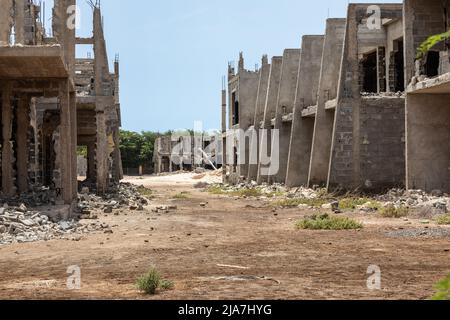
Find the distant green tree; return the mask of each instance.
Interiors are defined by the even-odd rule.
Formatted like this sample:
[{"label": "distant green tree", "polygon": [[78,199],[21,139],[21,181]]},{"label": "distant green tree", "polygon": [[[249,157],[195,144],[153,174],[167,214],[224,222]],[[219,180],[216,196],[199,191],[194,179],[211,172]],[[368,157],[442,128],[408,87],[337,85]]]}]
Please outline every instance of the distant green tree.
[{"label": "distant green tree", "polygon": [[153,160],[153,156],[155,141],[160,135],[159,133],[147,131],[139,133],[130,131],[121,130],[120,135],[120,146],[122,158],[123,168],[136,168],[142,165],[147,166],[151,166]]}]

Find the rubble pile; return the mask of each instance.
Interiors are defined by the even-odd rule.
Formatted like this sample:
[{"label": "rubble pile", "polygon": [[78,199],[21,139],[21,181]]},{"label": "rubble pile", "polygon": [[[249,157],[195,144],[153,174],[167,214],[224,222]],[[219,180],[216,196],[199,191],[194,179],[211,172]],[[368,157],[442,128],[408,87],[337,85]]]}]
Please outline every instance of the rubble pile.
[{"label": "rubble pile", "polygon": [[410,190],[406,191],[401,189],[393,189],[383,195],[375,197],[378,201],[386,203],[386,205],[392,205],[395,207],[407,207],[413,209],[417,209],[432,216],[433,215],[443,214],[447,213],[450,208],[450,196],[439,190],[435,190],[429,194],[420,190]]},{"label": "rubble pile", "polygon": [[82,218],[95,217],[95,212],[111,213],[116,209],[126,209],[142,211],[149,202],[147,198],[141,195],[137,186],[127,183],[121,183],[115,187],[112,191],[102,197],[90,193],[88,188],[83,188],[79,196],[77,211],[80,214]]},{"label": "rubble pile", "polygon": [[[24,203],[17,205],[10,201],[9,204],[5,203],[0,209],[0,245],[16,243],[23,243],[39,241],[46,241],[54,239],[67,239],[76,241],[80,240],[83,235],[97,232],[112,233],[112,229],[108,225],[97,220],[99,214],[104,213],[111,213],[115,209],[143,210],[143,206],[148,205],[148,199],[141,195],[137,187],[130,184],[122,183],[114,188],[111,192],[102,197],[90,193],[89,189],[84,187],[79,195],[79,201],[74,213],[76,218],[68,221],[62,220],[61,216],[55,213],[56,208],[50,208],[50,215],[44,214],[37,206],[33,207],[38,209],[29,209],[25,203],[39,203],[40,205],[49,204],[49,202],[39,201],[41,202],[30,201],[31,198],[20,198]],[[44,191],[39,197],[47,193],[50,194],[50,190]]]},{"label": "rubble pile", "polygon": [[95,232],[106,232],[110,229],[108,225],[97,221],[86,224],[83,224],[75,220],[67,221],[52,221],[52,219],[38,211],[29,210],[24,204],[18,207],[9,207],[6,203],[0,210],[0,245],[16,243],[23,243],[39,241],[46,241],[54,239],[63,239],[80,240],[83,234]]}]

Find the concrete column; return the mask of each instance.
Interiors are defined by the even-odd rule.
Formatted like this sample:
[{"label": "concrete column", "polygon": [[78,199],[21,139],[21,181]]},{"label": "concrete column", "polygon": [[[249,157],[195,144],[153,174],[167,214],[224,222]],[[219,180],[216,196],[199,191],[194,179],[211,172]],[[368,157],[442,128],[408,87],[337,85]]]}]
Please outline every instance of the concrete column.
[{"label": "concrete column", "polygon": [[297,89],[294,106],[292,129],[290,143],[286,179],[286,185],[290,187],[307,185],[308,180],[312,141],[314,126],[314,118],[302,118],[302,110],[306,107],[317,105],[317,96],[320,74],[324,41],[324,36],[304,36],[302,40],[302,50],[298,74]]},{"label": "concrete column", "polygon": [[17,113],[17,143],[16,147],[17,157],[17,181],[18,189],[19,193],[23,193],[28,191],[28,165],[30,165],[28,162],[28,133],[30,125],[29,114],[29,100],[27,96],[22,96],[19,100],[18,108]]},{"label": "concrete column", "polygon": [[13,158],[12,140],[12,122],[13,118],[11,100],[11,83],[6,83],[3,88],[2,99],[2,123],[3,127],[2,158],[2,188],[3,194],[7,197],[13,197],[16,192],[14,184],[13,169]]},{"label": "concrete column", "polygon": [[265,162],[270,162],[271,148],[271,144],[272,140],[271,135],[272,126],[271,121],[275,118],[279,87],[280,87],[281,70],[283,59],[283,57],[273,57],[270,70],[269,81],[264,111],[263,124],[261,129],[267,130],[265,135],[264,133],[260,139],[260,147],[257,182],[260,184],[268,181],[268,166],[271,163],[262,163]]},{"label": "concrete column", "polygon": [[95,143],[89,143],[87,147],[88,154],[87,157],[87,165],[88,163],[87,170],[87,177],[88,181],[92,182],[95,181]]},{"label": "concrete column", "polygon": [[10,37],[11,27],[13,23],[13,18],[11,14],[13,5],[13,0],[0,0],[0,9],[1,7],[0,14],[0,45],[8,45],[10,41]]},{"label": "concrete column", "polygon": [[328,178],[331,144],[333,130],[335,109],[326,110],[326,104],[335,101],[337,94],[344,38],[346,29],[346,19],[328,19],[326,25],[326,33],[324,42],[317,101],[317,110],[316,114],[308,178],[308,185],[326,185]]},{"label": "concrete column", "polygon": [[72,138],[70,101],[69,84],[69,80],[67,79],[62,81],[61,80],[59,93],[60,115],[60,128],[59,132],[60,136],[59,140],[58,161],[57,165],[60,167],[55,170],[59,170],[60,178],[61,197],[65,204],[72,204],[73,199],[73,179],[77,177],[72,177],[73,173],[72,166],[72,152],[76,153],[76,145],[74,149]]},{"label": "concrete column", "polygon": [[248,181],[256,181],[258,177],[258,171],[259,155],[260,151],[259,149],[261,141],[260,137],[260,133],[261,123],[264,117],[264,111],[269,81],[270,71],[270,64],[268,63],[267,56],[263,56],[262,61],[262,66],[260,71],[260,75],[258,89],[255,111],[254,122],[255,137],[255,141],[251,141],[250,150],[250,154],[257,154],[257,164],[250,164],[249,167]]},{"label": "concrete column", "polygon": [[71,171],[72,189],[73,199],[76,199],[78,195],[78,181],[77,176],[78,178],[77,169],[77,144],[78,146],[77,139],[78,135],[77,134],[77,113],[76,100],[76,96],[75,92],[70,92],[70,115],[71,123],[70,121],[71,137],[71,142],[69,146],[70,161]]},{"label": "concrete column", "polygon": [[[274,169],[275,171],[270,173],[271,175],[269,178],[270,182],[277,183],[285,183],[286,179],[287,168],[292,128],[292,121],[283,121],[283,117],[287,116],[293,113],[299,72],[301,51],[300,49],[285,49],[283,57],[282,70],[277,102],[275,129],[279,131],[279,141],[273,140],[272,143],[272,150],[274,150],[274,144],[278,144],[279,148],[279,155],[271,155],[272,163],[278,161],[278,170]],[[278,156],[278,160],[274,158]]]},{"label": "concrete column", "polygon": [[16,44],[25,44],[25,30],[24,26],[25,20],[25,0],[15,0],[15,15],[16,13],[15,20],[15,40]]},{"label": "concrete column", "polygon": [[113,134],[114,145],[113,158],[113,176],[114,182],[118,183],[119,181],[123,179],[123,171],[121,159],[120,142],[120,135],[119,131],[118,126]]},{"label": "concrete column", "polygon": [[107,148],[108,150],[107,141],[105,115],[104,111],[97,110],[96,122],[97,126],[96,154],[97,176],[96,174],[97,182],[97,191],[99,195],[103,194],[107,191],[108,185],[108,159]]}]

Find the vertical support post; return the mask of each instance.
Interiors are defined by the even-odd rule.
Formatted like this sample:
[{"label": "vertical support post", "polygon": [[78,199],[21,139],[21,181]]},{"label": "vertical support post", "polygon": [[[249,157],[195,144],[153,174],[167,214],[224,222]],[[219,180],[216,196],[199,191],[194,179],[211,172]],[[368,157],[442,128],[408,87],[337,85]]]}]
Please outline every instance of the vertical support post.
[{"label": "vertical support post", "polygon": [[28,145],[29,119],[29,99],[25,96],[20,96],[17,113],[17,179],[18,189],[19,193],[23,193],[28,191]]},{"label": "vertical support post", "polygon": [[71,150],[73,150],[72,140],[71,123],[70,96],[69,89],[69,79],[65,79],[60,82],[59,98],[60,108],[60,116],[61,120],[60,125],[59,160],[61,184],[60,182],[61,196],[65,204],[72,204],[73,196],[73,190],[71,158]]},{"label": "vertical support post", "polygon": [[12,120],[11,91],[11,83],[7,82],[4,87],[2,97],[2,116],[3,128],[2,169],[2,184],[3,194],[7,197],[11,197],[15,195],[15,190],[13,178],[13,159],[12,140],[11,142],[12,134]]}]

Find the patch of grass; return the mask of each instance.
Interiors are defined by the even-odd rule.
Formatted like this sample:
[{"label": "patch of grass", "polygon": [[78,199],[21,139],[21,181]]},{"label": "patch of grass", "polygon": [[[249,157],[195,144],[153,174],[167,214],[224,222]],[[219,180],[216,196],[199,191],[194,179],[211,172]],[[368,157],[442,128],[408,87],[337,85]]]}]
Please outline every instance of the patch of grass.
[{"label": "patch of grass", "polygon": [[363,225],[355,220],[345,217],[335,217],[331,216],[331,217],[327,214],[322,214],[324,215],[313,216],[309,218],[306,218],[296,223],[297,228],[301,229],[318,230],[349,230],[362,229]]},{"label": "patch of grass", "polygon": [[141,186],[137,188],[137,190],[141,195],[151,199],[152,198],[154,198],[153,192],[152,190],[147,188],[143,186]]},{"label": "patch of grass", "polygon": [[436,294],[432,297],[432,300],[439,301],[450,301],[450,273],[449,273],[446,278],[445,278],[439,282],[435,285]]},{"label": "patch of grass", "polygon": [[275,207],[292,208],[297,207],[300,205],[307,205],[311,207],[321,208],[323,205],[329,203],[329,199],[317,198],[312,199],[308,198],[294,198],[292,199],[284,199],[276,201],[274,201],[271,205]]},{"label": "patch of grass", "polygon": [[339,208],[343,210],[353,210],[360,206],[362,206],[366,204],[369,204],[369,208],[376,210],[377,210],[381,209],[381,205],[380,203],[369,198],[346,197],[345,197],[339,201]]},{"label": "patch of grass", "polygon": [[400,218],[408,216],[409,212],[409,209],[405,207],[400,207],[396,208],[395,206],[391,205],[390,206],[384,207],[380,209],[380,213],[382,217],[387,218]]},{"label": "patch of grass", "polygon": [[137,279],[136,284],[137,288],[141,291],[147,294],[151,295],[155,295],[158,289],[165,290],[173,289],[174,283],[168,280],[162,279],[160,274],[156,268],[151,268],[148,272]]},{"label": "patch of grass", "polygon": [[437,223],[440,225],[450,225],[450,214],[446,214],[448,215],[441,216],[437,218]]},{"label": "patch of grass", "polygon": [[260,189],[254,188],[246,189],[242,189],[234,191],[228,191],[223,189],[219,186],[213,186],[207,189],[210,194],[217,195],[225,195],[239,197],[259,197],[264,195],[264,194]]},{"label": "patch of grass", "polygon": [[179,193],[173,196],[172,198],[177,200],[181,200],[188,199],[189,197],[189,193],[187,192],[183,192]]}]

